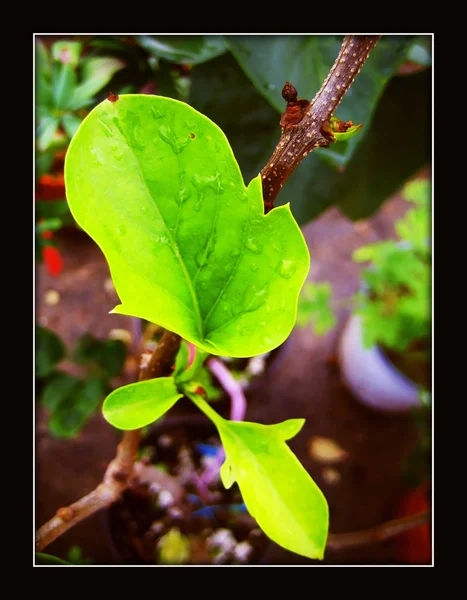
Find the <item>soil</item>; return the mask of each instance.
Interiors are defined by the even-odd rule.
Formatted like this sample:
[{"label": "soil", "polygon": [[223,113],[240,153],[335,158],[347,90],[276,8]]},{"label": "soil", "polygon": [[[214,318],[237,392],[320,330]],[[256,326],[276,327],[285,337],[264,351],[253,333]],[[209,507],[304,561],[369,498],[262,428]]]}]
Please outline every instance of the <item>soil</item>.
[{"label": "soil", "polygon": [[[358,246],[394,236],[394,223],[411,206],[398,196],[385,203],[377,214],[368,220],[352,223],[334,207],[303,229],[312,259],[309,277],[315,281],[327,280],[332,284],[338,326],[323,338],[314,335],[312,328],[296,329],[281,348],[275,351],[266,374],[258,376],[248,390],[247,420],[273,424],[290,418],[303,417],[307,420],[298,436],[290,441],[290,446],[326,496],[330,510],[330,531],[337,534],[373,527],[393,517],[398,500],[405,489],[404,476],[408,460],[417,446],[417,432],[412,415],[387,416],[375,413],[356,402],[340,380],[335,356],[338,338],[349,312],[341,303],[358,289],[360,266],[351,260],[352,251]],[[112,329],[125,329],[136,336],[135,320],[125,316],[107,314],[119,302],[110,282],[108,268],[101,252],[82,231],[68,230],[57,235],[64,260],[64,272],[57,278],[49,277],[42,265],[38,266],[36,286],[36,319],[57,332],[69,346],[80,335],[88,331],[104,339]],[[100,482],[107,464],[113,458],[120,435],[97,413],[76,439],[63,441],[51,438],[47,432],[45,413],[39,406],[36,412],[36,527],[50,519],[59,507],[67,505],[90,491]],[[121,520],[123,507],[135,490],[111,511],[93,515],[70,530],[47,548],[47,552],[66,559],[70,547],[77,544],[97,565],[122,564],[118,554],[125,554],[125,541],[111,538],[108,524],[114,519]],[[306,560],[267,541],[265,552],[256,552],[252,560],[265,564],[400,564],[391,541],[337,551],[326,550],[324,562]],[[184,533],[206,539],[206,529],[225,528],[226,519],[204,524],[189,523],[187,518],[170,521],[165,514],[154,511],[153,502],[148,513],[137,518],[135,526],[144,536],[154,521],[164,521],[164,531],[175,525]],[[116,385],[135,380],[136,362],[130,355],[126,369]],[[187,439],[185,429],[174,431],[174,447],[186,444],[193,448],[193,438]],[[242,530],[238,524],[233,525],[237,541],[251,540],[251,523]],[[152,560],[155,538],[150,538],[150,551],[141,549],[136,560]],[[176,466],[165,453],[161,455],[174,474]],[[331,456],[323,450],[323,439],[335,449]],[[141,502],[148,504],[149,492],[139,489]],[[168,416],[181,414],[183,406],[176,405]],[[58,292],[58,303],[50,302],[50,290]],[[220,503],[231,504],[232,498],[225,494]],[[182,508],[189,514],[188,507],[182,501]]]},{"label": "soil", "polygon": [[182,535],[190,550],[189,564],[258,564],[269,541],[245,510],[237,485],[226,491],[217,474],[201,485],[198,481],[214,459],[205,451],[214,452],[222,447],[213,426],[206,422],[183,427],[171,427],[170,418],[162,427],[163,432],[152,432],[144,440],[142,444],[144,458],[137,465],[137,479],[108,512],[109,527],[115,547],[117,557],[122,564],[163,564],[160,548],[165,535],[172,531]]}]

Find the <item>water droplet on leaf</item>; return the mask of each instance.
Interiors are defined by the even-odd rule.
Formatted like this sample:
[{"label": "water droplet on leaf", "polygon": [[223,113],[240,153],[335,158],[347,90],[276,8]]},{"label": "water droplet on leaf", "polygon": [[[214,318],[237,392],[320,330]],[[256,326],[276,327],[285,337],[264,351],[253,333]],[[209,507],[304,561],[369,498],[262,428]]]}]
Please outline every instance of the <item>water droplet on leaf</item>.
[{"label": "water droplet on leaf", "polygon": [[245,243],[246,248],[255,254],[259,254],[261,253],[263,248],[262,247],[260,243],[254,238],[248,238]]},{"label": "water droplet on leaf", "polygon": [[281,277],[285,279],[290,279],[294,274],[296,270],[296,266],[294,262],[286,259],[282,259],[279,266],[278,272]]}]

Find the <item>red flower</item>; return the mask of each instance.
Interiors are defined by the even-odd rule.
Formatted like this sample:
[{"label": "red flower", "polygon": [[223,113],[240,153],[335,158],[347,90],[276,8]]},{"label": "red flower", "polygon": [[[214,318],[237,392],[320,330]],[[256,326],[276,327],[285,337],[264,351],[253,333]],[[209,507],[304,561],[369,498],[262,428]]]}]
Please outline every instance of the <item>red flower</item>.
[{"label": "red flower", "polygon": [[43,251],[43,255],[47,270],[50,275],[54,277],[59,275],[63,269],[63,260],[61,255],[58,249],[52,246],[46,246]]}]

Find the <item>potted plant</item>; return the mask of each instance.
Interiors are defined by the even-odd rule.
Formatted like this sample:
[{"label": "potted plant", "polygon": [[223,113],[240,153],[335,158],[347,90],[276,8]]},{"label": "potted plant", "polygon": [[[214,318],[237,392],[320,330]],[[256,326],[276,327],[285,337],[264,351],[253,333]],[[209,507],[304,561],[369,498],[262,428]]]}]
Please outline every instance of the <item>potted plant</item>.
[{"label": "potted plant", "polygon": [[353,297],[354,309],[345,326],[339,342],[338,353],[342,378],[353,393],[361,402],[375,409],[387,412],[399,412],[422,406],[425,395],[431,391],[431,323],[430,296],[431,266],[430,213],[431,187],[428,180],[414,180],[404,187],[403,196],[416,205],[395,225],[400,241],[388,240],[364,246],[355,251],[353,259],[358,262],[369,261],[361,276],[361,290]]},{"label": "potted plant", "polygon": [[[111,311],[160,324],[165,331],[154,351],[141,360],[138,381],[114,390],[104,401],[103,415],[110,424],[124,432],[114,459],[109,463],[101,485],[78,501],[60,510],[37,532],[36,547],[39,552],[69,528],[94,512],[118,502],[131,487],[134,476],[143,484],[140,472],[144,457],[138,454],[141,430],[158,420],[177,403],[190,402],[217,428],[223,449],[208,439],[194,440],[205,447],[198,457],[201,463],[207,442],[216,459],[224,452],[220,478],[227,492],[237,483],[245,505],[267,537],[289,550],[309,559],[323,559],[327,539],[328,509],[325,497],[287,445],[303,425],[303,419],[296,418],[272,425],[243,422],[232,406],[230,419],[210,405],[202,381],[202,368],[209,355],[242,358],[261,356],[281,345],[294,326],[298,293],[309,269],[309,252],[289,206],[274,207],[275,198],[291,171],[315,148],[326,148],[340,137],[349,134],[353,124],[332,119],[332,114],[378,40],[377,36],[346,36],[332,71],[313,102],[297,98],[296,89],[286,83],[281,94],[287,105],[281,122],[281,139],[264,169],[246,185],[224,133],[207,117],[183,103],[161,96],[111,94],[88,115],[75,135],[67,153],[65,175],[68,202],[75,219],[105,253],[121,303]],[[173,526],[157,541],[160,561],[174,563],[187,556],[186,533]],[[165,502],[156,488],[153,495],[160,509]],[[189,355],[189,343],[197,347],[194,358]],[[152,473],[157,465],[147,456]]]}]

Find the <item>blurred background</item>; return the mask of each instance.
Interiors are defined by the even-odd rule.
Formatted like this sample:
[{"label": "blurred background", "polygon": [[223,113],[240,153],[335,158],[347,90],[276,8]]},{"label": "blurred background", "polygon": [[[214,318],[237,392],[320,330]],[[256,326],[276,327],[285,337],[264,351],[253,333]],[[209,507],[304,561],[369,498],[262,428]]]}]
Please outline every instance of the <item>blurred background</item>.
[{"label": "blurred background", "polygon": [[[243,389],[248,403],[246,420],[269,423],[305,416],[307,424],[289,444],[326,496],[330,509],[330,531],[334,534],[360,531],[431,509],[431,273],[432,35],[383,35],[334,115],[364,126],[356,137],[313,152],[300,164],[280,192],[276,204],[289,203],[308,243],[312,266],[299,301],[297,325],[286,342],[270,354],[250,360],[223,360]],[[99,482],[121,436],[101,417],[101,403],[113,388],[136,380],[140,353],[155,346],[161,331],[138,319],[108,313],[119,302],[104,258],[98,247],[75,223],[67,206],[63,175],[64,158],[70,141],[88,112],[110,94],[137,93],[163,95],[186,102],[213,120],[226,133],[247,184],[264,167],[280,137],[280,116],[286,107],[280,91],[287,80],[297,88],[299,98],[313,99],[337,56],[344,36],[105,35],[67,36],[35,35],[35,196],[34,205],[36,268],[36,527],[52,517],[55,511],[91,491]],[[267,541],[255,547],[256,528],[231,525],[238,545],[215,555],[204,541],[220,530],[228,530],[235,518],[210,512],[197,530],[187,523],[193,513],[151,516],[149,526],[120,515],[131,512],[131,497],[116,515],[93,515],[53,543],[46,551],[77,564],[156,564],[161,561],[160,538],[175,527],[189,542],[174,547],[181,564],[314,564]],[[328,546],[324,564],[431,564],[431,524],[427,524],[385,541],[364,540],[344,548]],[[210,398],[221,410],[229,401],[220,383],[207,372],[206,383]],[[175,429],[166,435],[177,451],[191,442],[185,431]],[[181,402],[169,415],[190,415],[190,407]],[[157,441],[143,447],[157,447],[159,468],[165,455]],[[115,533],[124,520],[125,536]]]}]

